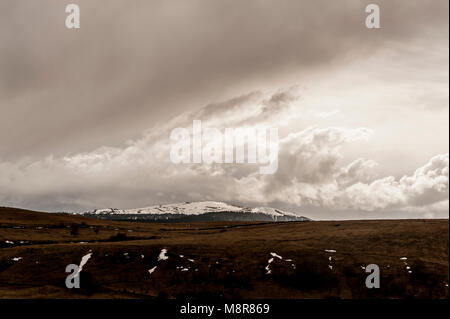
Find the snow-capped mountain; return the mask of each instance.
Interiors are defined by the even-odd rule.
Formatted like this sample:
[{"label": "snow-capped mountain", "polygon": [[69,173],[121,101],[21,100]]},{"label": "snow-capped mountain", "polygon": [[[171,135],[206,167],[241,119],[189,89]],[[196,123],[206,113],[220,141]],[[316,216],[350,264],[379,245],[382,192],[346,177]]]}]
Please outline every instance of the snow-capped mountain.
[{"label": "snow-capped mountain", "polygon": [[308,218],[292,213],[268,207],[261,207],[253,208],[230,205],[222,202],[207,201],[201,202],[190,202],[152,206],[142,208],[130,209],[118,209],[112,208],[98,209],[84,213],[84,215],[97,217],[106,219],[121,220],[155,221],[168,222],[209,221],[308,221]]}]

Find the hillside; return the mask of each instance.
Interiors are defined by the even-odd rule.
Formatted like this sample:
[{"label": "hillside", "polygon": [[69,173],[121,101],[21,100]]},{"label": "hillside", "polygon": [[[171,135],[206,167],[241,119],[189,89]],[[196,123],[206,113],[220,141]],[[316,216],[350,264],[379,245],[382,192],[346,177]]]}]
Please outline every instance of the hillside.
[{"label": "hillside", "polygon": [[[173,224],[118,222],[72,215],[39,213],[17,209],[0,208],[0,298],[194,298],[204,297],[221,299],[240,298],[448,298],[449,249],[448,220],[403,220],[300,222],[238,222],[182,223]],[[80,264],[84,256],[85,263],[81,275],[81,289],[69,289],[65,287],[65,269],[68,264]],[[363,267],[373,263],[379,265],[381,273],[381,289],[367,289],[364,283],[367,276]]]}]

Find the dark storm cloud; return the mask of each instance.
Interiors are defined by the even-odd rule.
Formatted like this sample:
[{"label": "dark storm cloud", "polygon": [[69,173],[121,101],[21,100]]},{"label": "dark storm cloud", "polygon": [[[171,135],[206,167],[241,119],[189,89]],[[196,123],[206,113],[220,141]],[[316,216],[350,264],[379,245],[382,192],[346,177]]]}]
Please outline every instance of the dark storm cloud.
[{"label": "dark storm cloud", "polygon": [[21,156],[70,153],[92,149],[100,145],[119,144],[158,122],[166,120],[182,111],[223,98],[227,95],[254,90],[262,86],[270,86],[292,73],[327,72],[332,68],[355,59],[363,59],[379,49],[397,43],[407,43],[411,37],[427,37],[446,38],[448,19],[448,1],[377,1],[381,8],[382,30],[367,30],[364,26],[364,8],[370,1],[205,1],[138,1],[112,0],[107,2],[98,0],[73,1],[81,6],[81,30],[67,30],[64,26],[64,2],[55,0],[32,1],[18,0],[1,0],[0,8],[0,159],[15,159]]}]

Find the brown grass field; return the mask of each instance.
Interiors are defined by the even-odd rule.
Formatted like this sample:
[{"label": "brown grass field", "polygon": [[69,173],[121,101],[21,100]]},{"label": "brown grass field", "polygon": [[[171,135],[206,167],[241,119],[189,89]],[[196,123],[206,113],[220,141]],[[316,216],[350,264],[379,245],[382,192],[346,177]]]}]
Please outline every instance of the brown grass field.
[{"label": "brown grass field", "polygon": [[[141,298],[234,299],[373,298],[449,298],[449,220],[401,220],[250,223],[212,223],[178,224],[115,222],[71,215],[43,213],[11,208],[0,208],[0,298]],[[81,289],[68,289],[65,285],[67,264],[79,264],[82,257],[90,252],[92,256],[81,271]],[[381,287],[377,289],[366,289],[365,280],[368,275],[362,267],[370,264],[378,264],[381,275]],[[274,258],[268,275],[266,268],[272,251],[284,259]],[[167,249],[168,260],[156,260],[162,249]],[[156,266],[151,275],[148,270]],[[399,259],[407,256],[407,261]]]}]

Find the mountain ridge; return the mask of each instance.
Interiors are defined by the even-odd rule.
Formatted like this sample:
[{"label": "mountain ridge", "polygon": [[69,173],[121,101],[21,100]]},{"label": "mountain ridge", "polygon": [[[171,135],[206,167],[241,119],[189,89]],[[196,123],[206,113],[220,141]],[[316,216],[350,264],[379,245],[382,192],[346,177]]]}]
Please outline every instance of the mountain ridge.
[{"label": "mountain ridge", "polygon": [[284,221],[309,221],[310,219],[292,212],[285,211],[269,207],[247,207],[232,205],[223,202],[211,201],[201,201],[199,202],[189,202],[150,206],[141,208],[127,209],[108,208],[91,210],[81,214],[91,216],[109,219],[142,220],[165,221],[169,220],[173,221],[180,220],[184,221],[221,220],[242,220],[263,221],[267,220]]}]

